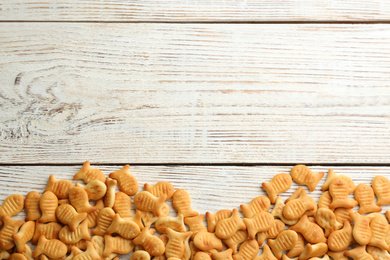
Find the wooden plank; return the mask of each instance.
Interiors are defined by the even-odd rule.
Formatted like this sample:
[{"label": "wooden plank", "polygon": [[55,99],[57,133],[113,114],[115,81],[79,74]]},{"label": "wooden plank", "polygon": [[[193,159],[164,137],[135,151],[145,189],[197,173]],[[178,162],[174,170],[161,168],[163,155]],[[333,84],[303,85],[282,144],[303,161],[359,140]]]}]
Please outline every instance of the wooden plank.
[{"label": "wooden plank", "polygon": [[0,20],[47,21],[179,21],[257,21],[365,21],[369,20],[382,21],[390,19],[390,3],[385,0],[366,1],[362,0],[341,0],[335,1],[319,0],[315,1],[307,0],[286,0],[282,1],[268,0],[257,1],[253,0],[206,0],[188,1],[170,0],[162,1],[152,0],[148,1],[122,0],[111,1],[79,0],[67,1],[63,0],[49,1],[21,0],[3,0],[0,6]]},{"label": "wooden plank", "polygon": [[0,163],[81,163],[85,160],[101,163],[359,163],[367,164],[390,163],[390,25],[291,24],[275,25],[247,24],[181,24],[3,23],[0,29],[0,110]]}]

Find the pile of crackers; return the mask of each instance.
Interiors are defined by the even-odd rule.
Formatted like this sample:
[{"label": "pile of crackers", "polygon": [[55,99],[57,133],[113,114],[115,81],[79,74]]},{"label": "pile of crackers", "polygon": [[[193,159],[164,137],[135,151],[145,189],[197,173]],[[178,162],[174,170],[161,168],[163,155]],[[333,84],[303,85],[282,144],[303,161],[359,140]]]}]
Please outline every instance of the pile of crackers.
[{"label": "pile of crackers", "polygon": [[[371,185],[363,184],[355,185],[352,179],[329,170],[327,178],[322,188],[323,192],[317,204],[301,186],[284,202],[279,194],[289,190],[293,182],[307,186],[310,192],[314,191],[319,181],[324,177],[324,173],[314,173],[304,165],[294,166],[289,173],[276,174],[270,183],[261,183],[268,195],[254,198],[249,205],[241,205],[240,208],[245,218],[241,218],[238,209],[224,209],[213,214],[209,212],[203,215],[192,209],[190,194],[182,189],[175,189],[171,183],[161,181],[154,185],[144,184],[144,191],[140,191],[137,179],[131,174],[129,164],[108,176],[98,169],[91,167],[88,160],[74,176],[74,180],[82,180],[86,183],[73,183],[67,180],[57,180],[52,174],[43,195],[33,190],[26,197],[16,194],[7,197],[0,208],[0,259],[64,259],[87,260],[118,259],[118,255],[132,253],[130,260],[211,260],[226,260],[331,259],[390,259],[390,236],[389,227],[390,211],[386,211],[386,217],[381,212],[381,206],[390,204],[390,181],[382,176],[375,176]],[[24,209],[28,212],[25,221],[10,218]],[[170,207],[166,202],[171,199],[177,215],[169,217]],[[134,215],[132,211],[132,202],[136,208]],[[360,206],[357,212],[352,211],[355,206]],[[28,245],[37,244],[34,250]],[[352,193],[355,199],[349,198]],[[258,256],[261,247],[263,252]]]}]

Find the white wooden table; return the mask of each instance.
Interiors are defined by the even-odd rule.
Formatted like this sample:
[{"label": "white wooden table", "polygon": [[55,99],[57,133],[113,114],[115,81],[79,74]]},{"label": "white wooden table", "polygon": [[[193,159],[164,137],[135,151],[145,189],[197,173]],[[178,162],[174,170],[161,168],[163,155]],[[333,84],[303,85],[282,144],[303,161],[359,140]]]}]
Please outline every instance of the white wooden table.
[{"label": "white wooden table", "polygon": [[316,172],[333,168],[336,173],[349,175],[357,182],[370,183],[373,176],[380,174],[390,177],[390,2],[386,0],[281,0],[196,0],[192,1],[76,0],[37,1],[33,0],[1,0],[0,5],[0,202],[11,193],[27,194],[31,190],[43,191],[49,175],[70,179],[86,159],[108,173],[129,163],[140,184],[168,180],[178,188],[187,189],[193,198],[193,207],[201,212],[235,208],[264,193],[260,188],[261,182],[270,180],[275,173],[286,172],[297,163],[309,164]]}]

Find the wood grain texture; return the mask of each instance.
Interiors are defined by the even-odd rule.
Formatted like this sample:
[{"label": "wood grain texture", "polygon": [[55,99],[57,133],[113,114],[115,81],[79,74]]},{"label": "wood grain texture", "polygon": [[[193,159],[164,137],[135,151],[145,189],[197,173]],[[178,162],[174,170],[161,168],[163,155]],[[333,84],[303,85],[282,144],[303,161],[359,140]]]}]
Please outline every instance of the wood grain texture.
[{"label": "wood grain texture", "polygon": [[269,25],[253,24],[158,24],[64,23],[1,23],[0,31],[0,163],[81,163],[88,159],[96,163],[368,163],[390,163],[390,25],[288,24]]},{"label": "wood grain texture", "polygon": [[22,0],[3,0],[0,4],[0,20],[12,20],[35,21],[39,20],[50,21],[176,21],[264,21],[364,21],[369,20],[382,21],[390,19],[390,2],[385,0],[375,0],[371,1],[359,0],[339,0],[335,1],[321,0],[286,0],[282,1],[268,0],[257,1],[253,0],[198,0],[190,1],[168,0],[163,1],[153,0],[146,1],[124,0],[76,0],[68,1],[64,0],[48,1]]}]

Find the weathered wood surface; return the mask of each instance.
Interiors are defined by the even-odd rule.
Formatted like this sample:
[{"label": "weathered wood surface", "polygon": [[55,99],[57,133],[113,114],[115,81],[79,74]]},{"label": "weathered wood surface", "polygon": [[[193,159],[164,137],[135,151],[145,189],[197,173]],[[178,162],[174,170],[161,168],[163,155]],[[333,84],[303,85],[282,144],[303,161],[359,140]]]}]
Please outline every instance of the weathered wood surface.
[{"label": "weathered wood surface", "polygon": [[[282,172],[289,173],[292,166],[222,166],[131,166],[131,172],[137,179],[140,185],[141,192],[144,183],[154,184],[160,181],[167,181],[172,183],[174,187],[187,190],[191,195],[193,208],[201,213],[210,212],[214,213],[221,209],[239,209],[240,204],[249,204],[252,199],[258,196],[267,195],[261,187],[261,182],[270,182],[273,176]],[[35,190],[41,193],[45,188],[49,177],[52,173],[59,179],[72,180],[73,176],[81,167],[81,166],[0,166],[0,204],[8,195],[17,193],[25,196],[30,190]],[[336,174],[343,174],[352,178],[356,184],[365,183],[370,185],[373,178],[377,175],[382,175],[390,179],[390,167],[329,167],[317,166],[310,168],[315,172],[325,172],[325,176],[318,185],[316,190],[309,194],[317,201],[322,193],[320,189],[326,178],[328,169],[333,169]],[[92,166],[101,169],[107,175],[111,172],[120,169],[122,165],[114,166],[96,165]],[[289,197],[299,186],[294,183],[288,192],[281,194],[285,198]],[[170,213],[175,214],[173,208]],[[390,209],[387,205],[384,209]],[[20,217],[24,216],[22,211]]]},{"label": "weathered wood surface", "polygon": [[371,1],[361,0],[339,0],[335,1],[323,0],[286,0],[282,1],[268,0],[210,0],[197,0],[191,1],[169,0],[160,1],[156,0],[144,1],[128,0],[130,1],[118,0],[114,1],[78,0],[68,1],[64,0],[48,1],[24,0],[3,0],[0,4],[0,20],[47,21],[140,21],[227,21],[346,21],[364,21],[368,20],[383,21],[390,19],[390,3],[386,0],[375,0]]},{"label": "weathered wood surface", "polygon": [[333,24],[292,25],[288,24],[131,24],[67,23],[1,23],[0,30],[0,164],[37,163],[81,163],[87,159],[97,163],[352,163],[374,164],[390,162],[390,25],[382,24],[341,25]]}]

